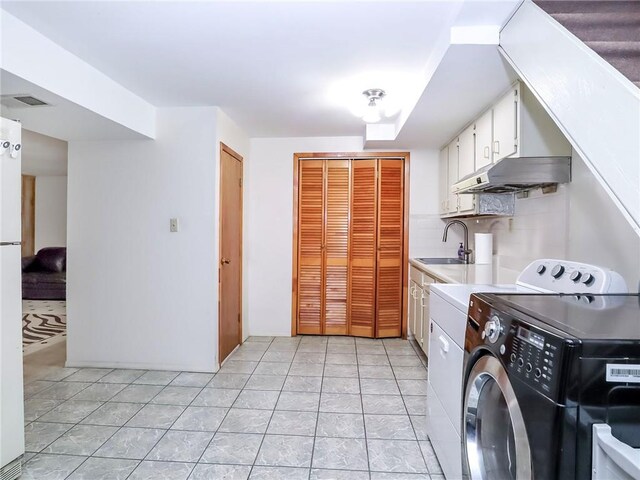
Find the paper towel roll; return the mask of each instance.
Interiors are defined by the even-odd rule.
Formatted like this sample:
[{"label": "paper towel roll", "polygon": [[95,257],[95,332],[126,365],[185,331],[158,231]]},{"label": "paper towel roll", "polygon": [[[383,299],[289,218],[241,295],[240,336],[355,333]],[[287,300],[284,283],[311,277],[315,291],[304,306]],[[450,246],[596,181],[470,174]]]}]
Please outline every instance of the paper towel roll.
[{"label": "paper towel roll", "polygon": [[475,264],[492,264],[493,246],[493,234],[489,233],[475,233]]}]

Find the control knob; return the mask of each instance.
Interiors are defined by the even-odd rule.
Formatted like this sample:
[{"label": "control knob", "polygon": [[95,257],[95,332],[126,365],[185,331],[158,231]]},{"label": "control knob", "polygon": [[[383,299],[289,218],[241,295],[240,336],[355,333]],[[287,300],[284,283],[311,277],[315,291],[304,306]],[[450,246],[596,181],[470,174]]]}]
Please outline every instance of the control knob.
[{"label": "control knob", "polygon": [[582,275],[582,273],[576,270],[577,271],[572,272],[570,276],[570,278],[573,282],[577,283],[580,279]]},{"label": "control knob", "polygon": [[536,271],[539,275],[543,275],[546,270],[546,267],[542,264],[538,266]]},{"label": "control knob", "polygon": [[501,325],[499,317],[497,315],[493,315],[490,320],[486,322],[484,329],[484,337],[491,343],[495,343],[498,339],[501,332]]},{"label": "control knob", "polygon": [[561,277],[564,274],[565,270],[564,266],[558,264],[552,269],[551,274],[552,276],[557,279]]},{"label": "control knob", "polygon": [[592,274],[588,273],[585,273],[582,277],[582,283],[588,286],[592,284],[594,282],[595,278]]}]

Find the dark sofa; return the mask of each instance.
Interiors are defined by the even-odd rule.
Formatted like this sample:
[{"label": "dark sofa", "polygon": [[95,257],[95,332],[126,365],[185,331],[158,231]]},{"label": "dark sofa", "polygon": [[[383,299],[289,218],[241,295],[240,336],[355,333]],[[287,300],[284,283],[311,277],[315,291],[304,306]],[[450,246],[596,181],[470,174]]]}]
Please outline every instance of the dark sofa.
[{"label": "dark sofa", "polygon": [[23,299],[37,300],[66,300],[66,248],[62,247],[47,247],[38,251],[36,255],[22,258],[22,295]]}]

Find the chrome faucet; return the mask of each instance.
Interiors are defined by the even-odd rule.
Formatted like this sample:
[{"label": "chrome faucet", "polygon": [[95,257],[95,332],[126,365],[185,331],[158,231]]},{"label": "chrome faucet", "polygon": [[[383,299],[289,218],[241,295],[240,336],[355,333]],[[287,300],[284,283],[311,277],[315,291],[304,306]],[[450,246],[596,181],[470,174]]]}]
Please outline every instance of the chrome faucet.
[{"label": "chrome faucet", "polygon": [[464,260],[466,264],[470,264],[470,255],[472,252],[472,250],[468,248],[468,228],[465,223],[459,220],[452,220],[447,223],[444,230],[442,241],[445,242],[447,241],[447,234],[450,227],[454,224],[458,224],[462,226],[464,231],[464,242],[463,246],[464,256]]}]

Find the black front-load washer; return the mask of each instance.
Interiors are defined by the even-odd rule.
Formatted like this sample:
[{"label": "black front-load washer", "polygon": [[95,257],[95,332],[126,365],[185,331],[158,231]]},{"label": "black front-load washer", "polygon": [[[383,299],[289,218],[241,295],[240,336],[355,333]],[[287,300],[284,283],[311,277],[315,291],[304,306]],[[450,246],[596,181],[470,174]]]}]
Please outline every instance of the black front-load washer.
[{"label": "black front-load washer", "polygon": [[608,424],[615,438],[635,448],[640,448],[640,297],[636,295],[484,294],[471,295],[466,330],[463,384],[462,455],[463,473],[473,480],[523,480],[527,479],[552,480],[591,479],[592,428],[594,424]]}]

